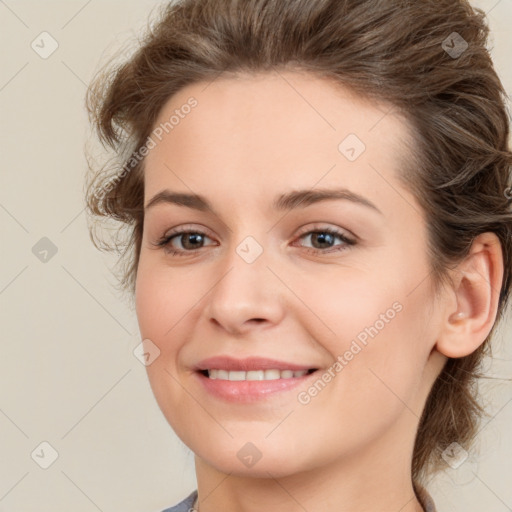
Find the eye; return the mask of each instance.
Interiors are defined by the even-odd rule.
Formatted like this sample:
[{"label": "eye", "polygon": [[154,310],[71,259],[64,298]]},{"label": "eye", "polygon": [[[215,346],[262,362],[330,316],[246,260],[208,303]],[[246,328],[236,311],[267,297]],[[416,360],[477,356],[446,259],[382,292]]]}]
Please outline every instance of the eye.
[{"label": "eye", "polygon": [[[167,234],[155,243],[156,246],[161,247],[169,254],[177,256],[185,255],[185,253],[192,253],[202,247],[205,239],[210,239],[207,234],[199,230],[187,230],[185,227]],[[182,247],[177,247],[173,245],[177,242]]]},{"label": "eye", "polygon": [[[200,230],[194,230],[183,227],[169,233],[153,244],[164,249],[166,253],[175,256],[182,256],[193,253],[204,247],[205,239],[211,239],[206,233]],[[337,252],[345,250],[350,246],[356,245],[356,241],[346,236],[344,232],[328,227],[320,228],[307,231],[299,236],[299,240],[305,239],[309,238],[314,247],[307,247],[303,246],[307,251],[315,254]],[[333,245],[337,238],[343,243],[337,245]],[[175,247],[177,243],[182,247]]]},{"label": "eye", "polygon": [[[309,252],[318,253],[325,253],[336,252],[346,250],[348,246],[352,246],[356,244],[356,241],[346,236],[345,233],[334,228],[325,227],[308,231],[299,236],[299,239],[309,238],[314,247],[311,248],[305,247]],[[337,237],[342,243],[337,246],[332,245],[335,241]]]}]

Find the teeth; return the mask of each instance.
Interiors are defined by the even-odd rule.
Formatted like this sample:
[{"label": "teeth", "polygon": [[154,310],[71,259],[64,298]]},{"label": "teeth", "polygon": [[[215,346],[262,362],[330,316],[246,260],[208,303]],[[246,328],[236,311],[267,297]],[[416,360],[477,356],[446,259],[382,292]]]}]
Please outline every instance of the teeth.
[{"label": "teeth", "polygon": [[274,369],[250,371],[229,371],[218,369],[208,369],[208,375],[210,379],[217,379],[234,381],[251,380],[249,381],[260,380],[269,380],[293,378],[301,377],[309,372],[307,370],[295,371]]}]

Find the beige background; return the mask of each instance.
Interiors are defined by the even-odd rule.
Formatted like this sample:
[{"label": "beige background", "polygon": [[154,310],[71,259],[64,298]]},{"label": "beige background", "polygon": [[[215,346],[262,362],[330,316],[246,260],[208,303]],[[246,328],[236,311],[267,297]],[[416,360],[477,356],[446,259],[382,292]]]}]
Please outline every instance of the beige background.
[{"label": "beige background", "polygon": [[[85,88],[99,64],[146,26],[147,17],[159,2],[149,0],[101,1],[0,1],[0,152],[1,156],[0,219],[1,232],[0,299],[2,334],[0,365],[0,512],[101,511],[156,512],[181,500],[196,487],[192,452],[174,435],[157,406],[147,380],[145,368],[131,352],[140,342],[135,314],[113,288],[114,279],[108,270],[115,258],[98,252],[90,242],[83,208],[84,145],[88,132],[84,103]],[[439,477],[428,486],[441,512],[504,512],[512,509],[512,440],[512,384],[494,379],[483,386],[490,415],[480,435],[480,451],[471,451],[465,463]],[[511,46],[512,0],[480,0],[473,3],[489,12],[495,62],[509,94],[512,90]],[[496,361],[487,367],[493,376],[510,376],[512,372],[510,339],[511,325],[509,320],[496,340]],[[30,45],[45,30],[60,45],[54,53],[43,60]],[[46,236],[58,251],[42,262],[32,250]],[[51,462],[52,449],[59,457],[45,470],[39,465]],[[48,51],[51,39],[45,39]]]}]

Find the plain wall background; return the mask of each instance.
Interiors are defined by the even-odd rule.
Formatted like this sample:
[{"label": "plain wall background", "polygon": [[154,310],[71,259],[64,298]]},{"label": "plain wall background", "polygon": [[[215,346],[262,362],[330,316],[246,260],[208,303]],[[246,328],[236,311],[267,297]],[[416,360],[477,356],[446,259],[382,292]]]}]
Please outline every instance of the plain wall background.
[{"label": "plain wall background", "polygon": [[[144,367],[132,353],[140,341],[135,313],[116,291],[110,269],[116,257],[96,251],[89,238],[84,210],[83,183],[86,166],[83,150],[89,131],[84,105],[85,88],[96,70],[115,50],[144,29],[151,11],[161,2],[148,0],[100,1],[28,1],[0,0],[0,144],[1,158],[0,218],[1,234],[0,297],[2,336],[0,367],[0,512],[101,511],[156,512],[181,500],[196,487],[192,452],[174,435],[154,400]],[[489,380],[482,384],[491,417],[484,421],[477,450],[471,450],[467,461],[456,470],[449,467],[428,486],[441,512],[504,512],[512,509],[512,442],[512,385],[504,380]],[[507,92],[512,92],[511,46],[512,0],[479,0],[472,3],[489,13],[494,60]],[[498,377],[511,377],[510,315],[495,340],[496,359],[488,365],[489,373]],[[30,45],[45,30],[60,45],[54,53],[43,60]],[[51,460],[51,448],[40,443],[47,441],[59,456],[46,470],[39,466]],[[33,247],[50,250],[44,263],[33,251]],[[50,49],[51,40],[45,35],[45,50]]]}]

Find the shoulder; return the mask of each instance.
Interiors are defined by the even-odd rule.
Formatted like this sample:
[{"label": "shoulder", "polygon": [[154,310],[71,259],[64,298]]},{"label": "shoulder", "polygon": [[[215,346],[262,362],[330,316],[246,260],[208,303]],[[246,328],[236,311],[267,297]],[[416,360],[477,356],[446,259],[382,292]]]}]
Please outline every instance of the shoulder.
[{"label": "shoulder", "polygon": [[192,507],[197,496],[197,489],[184,499],[184,500],[173,506],[162,511],[163,512],[188,512]]}]

